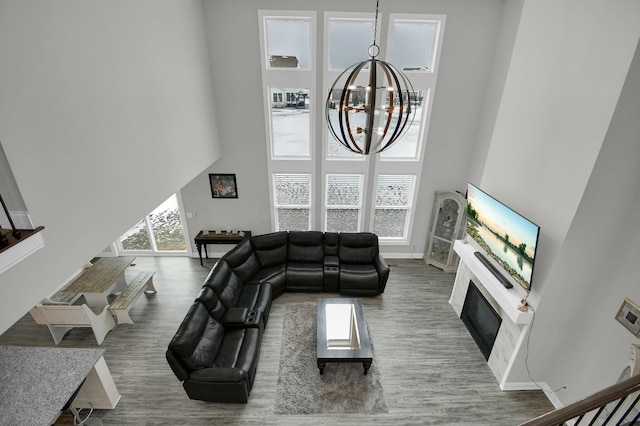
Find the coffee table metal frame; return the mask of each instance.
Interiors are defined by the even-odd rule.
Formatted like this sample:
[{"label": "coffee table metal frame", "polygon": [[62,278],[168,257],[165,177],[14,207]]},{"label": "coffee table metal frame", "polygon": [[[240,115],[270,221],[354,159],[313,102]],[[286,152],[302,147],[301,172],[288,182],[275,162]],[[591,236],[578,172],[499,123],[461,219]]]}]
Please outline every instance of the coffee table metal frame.
[{"label": "coffee table metal frame", "polygon": [[[364,369],[364,375],[367,375],[369,369],[372,363],[373,356],[362,303],[360,299],[356,298],[319,298],[317,301],[317,365],[322,376],[327,362],[362,362]],[[326,304],[352,304],[354,308],[360,343],[360,349],[329,349],[327,345],[327,329]]]}]

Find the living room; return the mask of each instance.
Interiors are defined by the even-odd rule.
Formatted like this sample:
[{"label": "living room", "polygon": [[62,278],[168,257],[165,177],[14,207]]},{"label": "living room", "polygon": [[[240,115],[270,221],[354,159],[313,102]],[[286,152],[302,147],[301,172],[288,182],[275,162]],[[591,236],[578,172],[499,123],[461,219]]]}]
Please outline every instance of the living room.
[{"label": "living room", "polygon": [[[324,11],[372,11],[370,1],[324,1],[321,6],[290,1],[276,3],[219,1],[83,3],[3,2],[0,8],[0,49],[3,66],[0,139],[28,209],[36,224],[45,226],[45,247],[0,276],[5,295],[1,302],[0,332],[8,329],[33,306],[69,279],[80,267],[171,194],[180,190],[186,211],[197,214],[186,222],[191,236],[207,227],[230,227],[264,233],[272,231],[267,174],[264,111],[261,102],[246,102],[248,95],[261,93],[257,19],[259,9],[314,10],[321,22]],[[631,272],[640,251],[640,231],[633,225],[640,198],[640,177],[635,162],[638,157],[639,105],[638,3],[629,1],[602,2],[464,1],[407,1],[380,4],[384,13],[439,13],[447,16],[441,63],[413,228],[405,246],[381,246],[386,258],[420,257],[425,249],[435,190],[464,190],[467,181],[474,182],[541,225],[540,251],[530,301],[537,314],[530,342],[528,364],[537,379],[558,390],[556,400],[564,404],[613,383],[628,359],[628,344],[638,342],[613,319],[624,297],[639,301],[640,294]],[[211,200],[207,173],[236,173],[239,199]]]}]

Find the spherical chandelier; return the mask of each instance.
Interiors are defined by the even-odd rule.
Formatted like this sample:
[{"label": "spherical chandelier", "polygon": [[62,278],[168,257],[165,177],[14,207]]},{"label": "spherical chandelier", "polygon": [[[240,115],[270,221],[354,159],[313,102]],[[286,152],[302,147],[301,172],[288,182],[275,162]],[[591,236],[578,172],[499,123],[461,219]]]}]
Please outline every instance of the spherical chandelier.
[{"label": "spherical chandelier", "polygon": [[402,71],[389,63],[375,58],[379,53],[379,47],[376,42],[379,0],[377,0],[375,17],[373,42],[368,51],[370,59],[353,65],[342,72],[333,84],[327,98],[325,109],[329,132],[342,145],[353,152],[365,155],[379,153],[388,149],[405,134],[414,119],[415,111],[411,104],[413,88],[409,80]]}]

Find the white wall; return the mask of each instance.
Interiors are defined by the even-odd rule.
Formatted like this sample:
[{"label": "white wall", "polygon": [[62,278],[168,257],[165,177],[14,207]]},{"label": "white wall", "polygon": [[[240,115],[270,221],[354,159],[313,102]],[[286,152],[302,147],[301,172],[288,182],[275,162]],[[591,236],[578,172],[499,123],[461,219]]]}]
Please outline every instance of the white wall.
[{"label": "white wall", "polygon": [[140,0],[136,1],[64,0],[53,2],[41,0],[16,0],[0,2],[0,56],[2,75],[0,82],[0,139],[26,205],[35,223],[44,226],[45,248],[0,276],[2,295],[0,299],[0,333],[9,327],[43,297],[58,287],[85,263],[146,214],[217,159],[220,153],[201,1]]},{"label": "white wall", "polygon": [[[630,343],[639,343],[637,339],[618,323],[614,318],[625,296],[640,304],[640,289],[635,272],[640,254],[640,228],[636,225],[640,206],[640,169],[637,164],[640,154],[640,49],[636,49],[635,57],[596,163],[575,217],[559,254],[559,260],[550,274],[539,312],[538,331],[532,335],[532,340],[539,343],[531,364],[536,371],[547,371],[548,381],[552,388],[568,385],[567,390],[557,393],[565,403],[581,398],[615,382],[629,358]],[[561,324],[562,333],[549,333]]]},{"label": "white wall", "polygon": [[[289,10],[315,10],[319,24],[324,21],[324,11],[375,11],[375,4],[367,0],[307,2],[293,0],[261,1],[205,0],[204,5],[210,43],[215,92],[221,102],[218,106],[222,152],[221,158],[182,190],[185,210],[198,216],[187,221],[190,232],[194,236],[200,229],[227,227],[249,229],[258,234],[271,231],[264,117],[260,61],[258,24],[258,9]],[[408,246],[383,246],[382,251],[410,255],[414,243],[416,253],[424,252],[435,190],[465,190],[467,177],[466,170],[483,107],[485,94],[503,16],[504,0],[478,2],[473,0],[445,1],[394,0],[380,5],[383,19],[387,19],[389,13],[445,14],[447,21],[427,148],[425,165],[420,192],[416,207],[416,219]],[[211,199],[207,173],[237,173],[239,199]],[[317,135],[321,134],[322,122],[318,122]],[[322,54],[321,49],[316,57],[321,64]],[[323,99],[316,99],[316,106],[323,104]],[[321,24],[317,39],[322,40]],[[239,30],[238,22],[245,22]]]},{"label": "white wall", "polygon": [[[628,174],[626,165],[618,170],[617,162],[629,155],[637,160],[637,140],[629,137],[637,132],[637,115],[630,119],[628,112],[637,110],[637,94],[634,101],[619,100],[640,35],[640,3],[631,1],[528,1],[524,4],[512,58],[481,183],[483,188],[541,226],[541,233],[530,301],[537,312],[529,353],[529,368],[534,379],[548,383],[553,388],[566,385],[569,389],[558,392],[558,399],[565,404],[578,394],[599,389],[609,384],[604,377],[618,376],[620,358],[628,355],[627,339],[605,349],[601,342],[618,332],[612,318],[629,287],[626,283],[631,276],[615,267],[616,257],[610,253],[614,247],[620,248],[619,238],[623,230],[617,227],[593,229],[594,225],[605,226],[611,216],[623,219],[638,202],[627,194],[638,194],[637,173]],[[513,381],[528,381],[523,363],[526,353],[522,349]],[[610,367],[605,362],[615,351],[617,359]],[[637,249],[629,242],[628,249]]]}]

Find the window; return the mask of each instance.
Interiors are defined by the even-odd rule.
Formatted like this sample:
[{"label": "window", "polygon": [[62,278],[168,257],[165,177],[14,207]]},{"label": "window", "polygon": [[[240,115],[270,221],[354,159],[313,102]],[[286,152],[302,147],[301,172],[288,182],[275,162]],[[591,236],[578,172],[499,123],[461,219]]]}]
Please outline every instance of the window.
[{"label": "window", "polygon": [[273,186],[274,188],[276,220],[276,231],[285,230],[309,230],[311,216],[310,212],[311,204],[311,175],[305,174],[275,174]]},{"label": "window", "polygon": [[[403,139],[380,155],[362,156],[348,150],[337,142],[326,129],[324,101],[333,83],[346,68],[367,59],[374,32],[374,13],[325,12],[323,22],[323,40],[316,41],[316,16],[314,12],[284,11],[259,11],[261,57],[264,65],[262,69],[268,153],[268,169],[271,180],[273,230],[302,230],[315,229],[338,232],[372,231],[377,233],[382,244],[409,245],[417,191],[423,165],[440,52],[445,19],[442,15],[382,14],[379,19],[376,43],[386,55],[380,58],[402,69],[408,76],[413,86],[410,101],[417,114]],[[322,69],[315,69],[316,45],[323,50]],[[350,101],[357,105],[359,93],[355,93]],[[329,106],[328,115],[337,113]],[[386,35],[379,30],[388,27]]]},{"label": "window", "polygon": [[[277,94],[280,102],[274,102],[271,106],[271,142],[272,158],[310,157],[310,127],[309,104],[309,89],[303,88],[270,88],[274,98]],[[285,102],[282,102],[282,94],[285,93]]]},{"label": "window", "polygon": [[356,232],[360,231],[362,190],[362,175],[327,174],[326,178],[325,225],[324,230],[332,232]]},{"label": "window", "polygon": [[376,191],[376,196],[373,231],[381,238],[389,238],[402,239],[406,238],[407,227],[413,195],[414,180],[414,176],[408,175],[380,175],[377,180]]},{"label": "window", "polygon": [[310,19],[303,17],[266,17],[264,21],[266,31],[268,68],[274,69],[279,68],[310,69],[311,63],[309,52],[310,40]]},{"label": "window", "polygon": [[172,252],[181,253],[185,254],[187,250],[186,242],[182,222],[182,217],[176,194],[174,194],[135,225],[117,240],[119,250],[130,253],[135,252],[141,254],[152,254]]},{"label": "window", "polygon": [[423,19],[404,19],[399,16],[392,20],[392,24],[390,29],[391,37],[390,41],[391,47],[389,58],[390,62],[403,71],[414,71],[433,72],[436,46],[437,37],[439,30],[439,21]]}]

